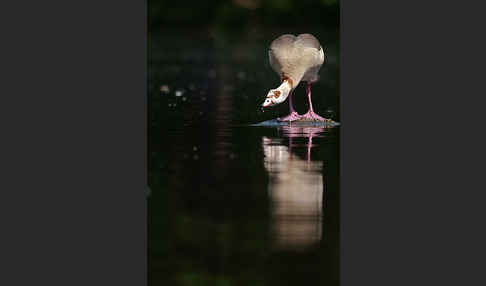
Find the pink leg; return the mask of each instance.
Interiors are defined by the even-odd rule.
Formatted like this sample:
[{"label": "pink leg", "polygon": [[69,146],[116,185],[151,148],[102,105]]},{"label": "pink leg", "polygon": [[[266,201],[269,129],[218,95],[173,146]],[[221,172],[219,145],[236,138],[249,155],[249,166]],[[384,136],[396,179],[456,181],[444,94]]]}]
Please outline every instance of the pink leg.
[{"label": "pink leg", "polygon": [[311,133],[308,139],[307,155],[307,161],[310,162],[311,156],[312,140],[312,135]]},{"label": "pink leg", "polygon": [[293,91],[290,91],[289,98],[289,100],[290,114],[282,118],[277,119],[280,121],[290,121],[288,122],[295,121],[301,119],[301,116],[294,110],[292,101],[292,97]]},{"label": "pink leg", "polygon": [[326,121],[326,119],[314,113],[311,98],[311,84],[309,83],[307,83],[307,88],[306,86],[309,105],[309,109],[307,113],[303,115],[302,114],[302,118],[307,120],[314,121]]},{"label": "pink leg", "polygon": [[292,147],[293,143],[292,145],[293,138],[291,137],[289,137],[289,146],[288,150],[289,148],[289,154],[291,160],[292,158]]}]

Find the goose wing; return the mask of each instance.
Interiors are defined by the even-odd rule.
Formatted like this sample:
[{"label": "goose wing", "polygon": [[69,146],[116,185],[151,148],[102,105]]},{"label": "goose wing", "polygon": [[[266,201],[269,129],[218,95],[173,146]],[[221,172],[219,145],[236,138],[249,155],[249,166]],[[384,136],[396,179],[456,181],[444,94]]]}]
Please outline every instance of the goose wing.
[{"label": "goose wing", "polygon": [[285,72],[288,66],[292,65],[294,45],[294,43],[297,38],[295,35],[286,34],[279,37],[272,42],[269,49],[269,60],[270,64],[274,71],[280,75]]}]

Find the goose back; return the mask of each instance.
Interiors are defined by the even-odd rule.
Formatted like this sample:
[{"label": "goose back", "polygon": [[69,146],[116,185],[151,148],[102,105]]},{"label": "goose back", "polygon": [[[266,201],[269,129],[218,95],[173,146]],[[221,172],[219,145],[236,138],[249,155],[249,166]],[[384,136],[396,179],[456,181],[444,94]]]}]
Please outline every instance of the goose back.
[{"label": "goose back", "polygon": [[285,77],[290,77],[294,83],[295,88],[301,80],[313,82],[317,80],[317,74],[324,61],[324,54],[321,46],[318,40],[311,34],[301,34],[297,36],[286,34],[277,38],[271,43],[269,51],[269,58],[270,64],[273,70],[280,75],[281,79]]}]

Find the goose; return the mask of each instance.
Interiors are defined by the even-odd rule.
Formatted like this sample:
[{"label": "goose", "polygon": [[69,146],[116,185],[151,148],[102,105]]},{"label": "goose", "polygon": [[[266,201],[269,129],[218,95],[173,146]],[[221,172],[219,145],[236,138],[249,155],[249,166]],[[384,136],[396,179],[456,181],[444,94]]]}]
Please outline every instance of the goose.
[{"label": "goose", "polygon": [[[270,65],[275,72],[280,76],[281,82],[280,86],[275,89],[271,89],[268,93],[265,100],[262,104],[262,109],[282,103],[289,97],[290,114],[282,118],[278,118],[279,121],[287,121],[289,122],[301,119],[313,121],[326,121],[326,119],[315,113],[313,109],[311,97],[311,84],[318,80],[318,72],[325,60],[325,54],[322,47],[317,39],[313,35],[305,33],[297,36],[289,34],[282,35],[274,40],[271,44],[268,52]],[[309,105],[309,111],[301,116],[295,110],[292,103],[292,93],[301,81],[305,81]]]}]

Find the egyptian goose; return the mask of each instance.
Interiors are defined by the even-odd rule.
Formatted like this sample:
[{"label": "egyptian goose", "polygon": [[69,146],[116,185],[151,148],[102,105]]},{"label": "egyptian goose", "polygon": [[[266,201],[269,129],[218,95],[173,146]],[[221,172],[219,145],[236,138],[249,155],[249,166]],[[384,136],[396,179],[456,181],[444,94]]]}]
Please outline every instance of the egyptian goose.
[{"label": "egyptian goose", "polygon": [[[266,99],[261,107],[264,108],[282,103],[289,97],[290,114],[283,118],[277,119],[280,121],[293,121],[301,119],[316,121],[325,121],[326,119],[314,113],[311,98],[311,84],[318,80],[318,72],[325,60],[325,55],[322,47],[317,39],[312,34],[301,34],[297,36],[286,34],[277,38],[271,43],[269,51],[269,61],[273,70],[280,75],[281,83],[279,87],[268,92]],[[303,115],[299,115],[293,107],[292,100],[292,93],[301,81],[307,82],[307,93],[309,105],[309,109],[307,113]]]}]

